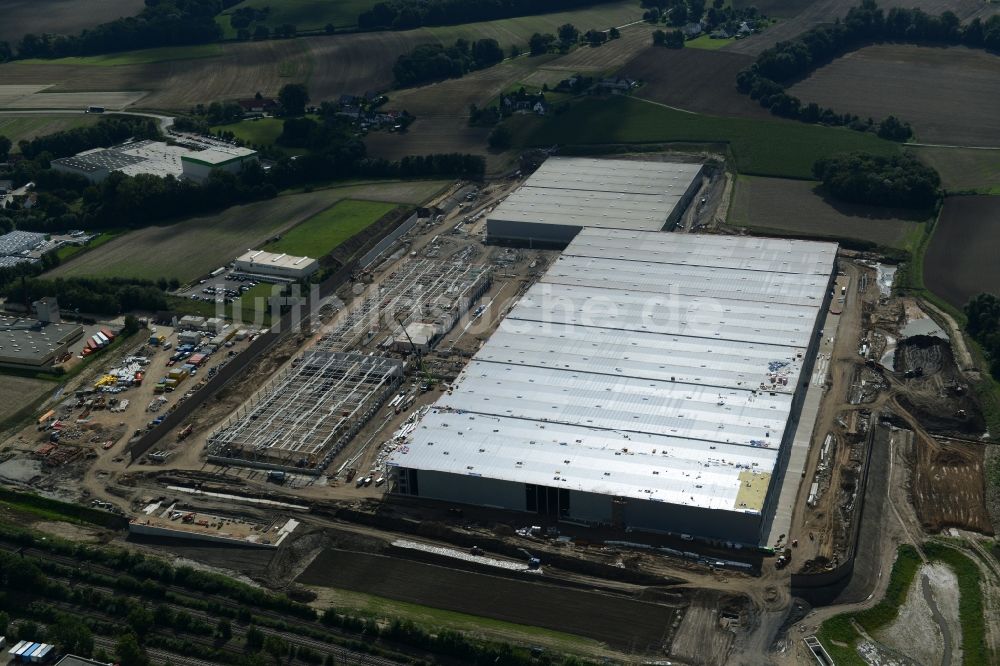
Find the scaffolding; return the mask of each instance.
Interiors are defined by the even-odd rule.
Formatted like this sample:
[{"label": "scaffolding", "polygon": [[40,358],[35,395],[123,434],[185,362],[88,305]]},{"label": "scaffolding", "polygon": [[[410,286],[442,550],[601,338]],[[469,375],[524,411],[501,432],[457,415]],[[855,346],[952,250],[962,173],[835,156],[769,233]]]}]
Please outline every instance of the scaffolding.
[{"label": "scaffolding", "polygon": [[218,429],[207,438],[208,457],[211,462],[320,474],[333,458],[368,421],[402,381],[403,367],[402,362],[377,356],[311,350],[304,353],[300,360],[280,373],[258,391]]},{"label": "scaffolding", "polygon": [[372,293],[349,309],[317,342],[316,350],[345,352],[367,344],[381,331],[386,331],[393,337],[403,334],[399,323],[425,322],[436,326],[439,337],[448,332],[476,299],[489,288],[493,275],[488,268],[470,265],[469,261],[455,261],[445,262],[421,259],[407,261],[375,287]]}]

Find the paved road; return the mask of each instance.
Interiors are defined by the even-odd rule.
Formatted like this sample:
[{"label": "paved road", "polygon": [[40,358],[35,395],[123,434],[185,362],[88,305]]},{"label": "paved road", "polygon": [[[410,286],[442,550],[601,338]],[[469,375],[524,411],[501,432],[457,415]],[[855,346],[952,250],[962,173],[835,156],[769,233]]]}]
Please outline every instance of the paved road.
[{"label": "paved road", "polygon": [[[13,115],[17,116],[32,115],[65,115],[72,116],[85,114],[86,112],[81,110],[64,109],[41,109],[19,110],[0,110],[0,115]],[[127,115],[141,117],[146,117],[155,119],[159,122],[162,131],[166,131],[174,124],[174,117],[147,112],[129,111],[108,111],[106,115]]]}]

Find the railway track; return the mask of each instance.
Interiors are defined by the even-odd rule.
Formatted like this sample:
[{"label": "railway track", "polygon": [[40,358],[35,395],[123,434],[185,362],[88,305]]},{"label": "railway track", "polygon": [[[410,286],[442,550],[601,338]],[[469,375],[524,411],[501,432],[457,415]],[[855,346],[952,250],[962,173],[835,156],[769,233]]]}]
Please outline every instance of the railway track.
[{"label": "railway track", "polygon": [[[326,654],[331,654],[341,663],[353,666],[399,666],[399,662],[387,658],[354,651],[338,645],[267,627],[257,627],[264,634],[277,636],[296,647],[305,647]],[[25,556],[49,561],[76,568],[85,568],[93,572],[111,576],[121,575],[118,571],[95,562],[82,562],[71,557],[56,554],[34,548],[25,547],[0,539],[0,550],[12,553],[20,552]],[[164,587],[180,596],[205,601],[210,601],[231,609],[238,610],[249,607],[208,594],[195,592],[179,586],[165,585]],[[220,619],[209,613],[174,603],[165,602],[172,610],[185,612],[194,617],[213,624]],[[183,662],[172,654],[160,650],[170,662],[179,666],[201,666],[210,664],[201,660],[186,658]],[[277,612],[256,608],[250,609],[256,615],[286,622],[297,619]],[[84,581],[66,580],[67,584],[73,586],[84,586],[111,595],[119,594],[119,591]],[[216,649],[214,638],[185,634],[185,640]],[[349,639],[357,637],[341,633],[318,623],[299,620],[305,625]],[[239,626],[233,626],[234,635],[244,635],[247,630]],[[106,616],[109,621],[120,622],[121,618]],[[114,640],[100,639],[110,642],[113,649]],[[151,656],[155,650],[147,650]]]}]

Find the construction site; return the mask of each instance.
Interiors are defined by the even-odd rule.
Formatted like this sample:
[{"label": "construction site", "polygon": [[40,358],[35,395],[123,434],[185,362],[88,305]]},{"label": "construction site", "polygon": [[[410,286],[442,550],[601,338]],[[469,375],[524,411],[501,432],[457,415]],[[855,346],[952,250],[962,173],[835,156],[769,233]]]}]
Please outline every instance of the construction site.
[{"label": "construction site", "polygon": [[[984,420],[975,396],[972,358],[945,315],[885,287],[888,266],[877,256],[826,243],[734,235],[711,221],[726,204],[727,176],[696,166],[645,171],[689,174],[676,196],[640,229],[617,229],[612,220],[568,230],[564,219],[530,220],[530,238],[561,238],[558,244],[492,243],[486,233],[491,213],[531,178],[456,185],[421,207],[425,215],[367,261],[354,263],[297,326],[275,333],[262,353],[251,338],[213,353],[182,390],[155,395],[150,382],[113,397],[129,411],[95,408],[94,395],[72,393],[52,416],[70,424],[56,444],[34,424],[16,433],[0,455],[0,477],[66,499],[94,503],[132,519],[130,541],[242,573],[267,586],[340,607],[367,595],[590,638],[580,656],[630,664],[664,659],[676,664],[823,663],[813,637],[829,603],[852,608],[885,587],[897,544],[921,534],[953,530],[959,540],[994,534],[986,499]],[[91,383],[134,356],[148,357],[147,377],[168,373],[168,355],[145,344],[108,359]],[[37,448],[53,444],[69,456],[60,464],[40,464]],[[235,361],[243,368],[218,387],[208,379]],[[552,650],[569,649],[555,637],[517,637]],[[191,414],[175,423],[158,417],[188,402]],[[468,628],[496,638],[496,628]]]}]

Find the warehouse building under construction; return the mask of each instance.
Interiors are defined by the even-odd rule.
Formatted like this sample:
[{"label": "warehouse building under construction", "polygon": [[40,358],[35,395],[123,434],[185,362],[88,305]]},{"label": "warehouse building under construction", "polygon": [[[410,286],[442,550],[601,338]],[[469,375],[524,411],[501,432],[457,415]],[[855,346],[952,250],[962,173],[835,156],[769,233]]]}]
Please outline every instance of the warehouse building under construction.
[{"label": "warehouse building under construction", "polygon": [[672,234],[585,228],[515,307],[446,394],[437,401],[408,438],[390,457],[396,494],[541,514],[556,519],[690,536],[722,543],[759,544],[769,524],[820,337],[821,315],[828,302],[834,270],[836,244],[790,240]]},{"label": "warehouse building under construction", "polygon": [[487,216],[487,241],[491,243],[543,248],[548,247],[561,248],[566,246],[583,227],[655,232],[675,227],[701,184],[702,164],[691,163],[549,157],[525,183]]}]

